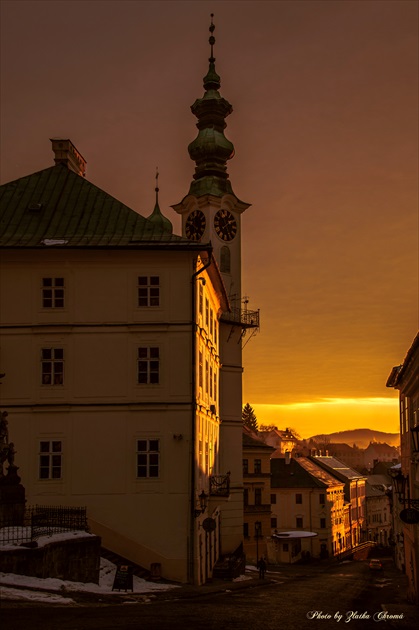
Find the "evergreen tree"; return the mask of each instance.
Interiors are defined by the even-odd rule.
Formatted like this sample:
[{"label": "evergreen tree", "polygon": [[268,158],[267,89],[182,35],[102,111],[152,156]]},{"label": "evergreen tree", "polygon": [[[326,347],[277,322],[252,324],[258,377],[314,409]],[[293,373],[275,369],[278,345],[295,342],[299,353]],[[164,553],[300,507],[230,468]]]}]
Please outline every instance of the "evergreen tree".
[{"label": "evergreen tree", "polygon": [[258,430],[258,423],[255,412],[249,403],[245,403],[247,404],[243,407],[242,414],[242,419],[244,426],[255,432],[259,431]]}]

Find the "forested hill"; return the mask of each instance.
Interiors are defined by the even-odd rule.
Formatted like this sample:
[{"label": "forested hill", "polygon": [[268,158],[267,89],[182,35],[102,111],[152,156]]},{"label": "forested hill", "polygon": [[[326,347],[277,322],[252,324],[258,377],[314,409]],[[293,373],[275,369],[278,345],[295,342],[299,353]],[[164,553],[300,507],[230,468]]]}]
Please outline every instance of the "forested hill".
[{"label": "forested hill", "polygon": [[346,443],[352,447],[354,443],[360,448],[366,448],[371,441],[386,443],[391,446],[399,446],[400,442],[400,435],[397,433],[388,433],[370,429],[353,429],[355,430],[350,430],[325,434],[319,434],[307,439],[308,442],[311,438],[316,442],[324,444],[325,441],[332,443]]}]

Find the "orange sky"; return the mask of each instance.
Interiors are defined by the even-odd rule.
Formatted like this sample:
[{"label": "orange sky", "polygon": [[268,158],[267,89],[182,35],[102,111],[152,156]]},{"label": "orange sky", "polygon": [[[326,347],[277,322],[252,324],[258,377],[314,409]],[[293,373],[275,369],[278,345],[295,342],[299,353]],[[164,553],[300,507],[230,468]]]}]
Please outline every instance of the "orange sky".
[{"label": "orange sky", "polygon": [[259,422],[293,426],[304,435],[362,426],[398,432],[397,393],[384,387],[392,366],[401,363],[417,331],[418,109],[418,3],[413,1],[219,1],[161,2],[82,0],[52,2],[1,0],[1,183],[53,165],[49,137],[69,137],[87,160],[87,179],[147,217],[154,207],[154,168],[160,171],[160,206],[180,232],[179,217],[169,208],[187,193],[194,169],[186,149],[197,133],[190,106],[202,93],[202,78],[207,70],[209,13],[215,12],[216,67],[222,81],[221,94],[232,103],[234,112],[227,120],[226,136],[235,144],[236,154],[228,166],[233,188],[239,198],[252,204],[243,217],[243,290],[250,298],[249,308],[261,308],[261,330],[244,348],[244,400],[255,407]]}]

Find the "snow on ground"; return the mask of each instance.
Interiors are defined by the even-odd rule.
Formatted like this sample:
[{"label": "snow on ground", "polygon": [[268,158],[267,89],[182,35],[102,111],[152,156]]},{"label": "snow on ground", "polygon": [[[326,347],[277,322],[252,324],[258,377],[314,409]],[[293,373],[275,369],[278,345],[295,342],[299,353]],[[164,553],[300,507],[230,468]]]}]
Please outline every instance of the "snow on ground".
[{"label": "snow on ground", "polygon": [[[106,559],[101,559],[99,584],[74,582],[51,578],[44,579],[28,576],[13,574],[0,573],[0,583],[1,597],[9,599],[17,599],[31,601],[41,601],[46,603],[72,604],[74,600],[63,596],[75,592],[81,592],[106,595],[110,594],[127,596],[127,591],[112,591],[113,584],[117,566]],[[161,584],[146,581],[133,575],[133,593],[138,594],[148,594],[154,592],[167,590],[180,587],[175,585]],[[31,589],[26,591],[25,587]],[[45,590],[51,592],[41,592]]]}]

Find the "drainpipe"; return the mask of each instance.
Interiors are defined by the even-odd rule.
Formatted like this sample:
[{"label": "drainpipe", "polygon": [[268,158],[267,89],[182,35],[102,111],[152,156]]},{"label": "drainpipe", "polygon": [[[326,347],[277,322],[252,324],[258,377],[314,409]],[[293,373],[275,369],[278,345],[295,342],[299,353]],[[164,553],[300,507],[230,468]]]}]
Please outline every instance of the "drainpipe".
[{"label": "drainpipe", "polygon": [[195,469],[196,465],[195,460],[195,452],[196,430],[195,426],[196,420],[196,336],[195,332],[196,312],[196,278],[212,264],[212,255],[213,249],[210,243],[206,250],[208,253],[208,261],[198,270],[192,274],[191,283],[191,319],[192,341],[191,345],[192,351],[191,400],[191,412],[192,416],[191,433],[191,451],[190,455],[191,467],[190,508],[190,533],[188,573],[188,579],[189,583],[194,583],[195,536]]}]

